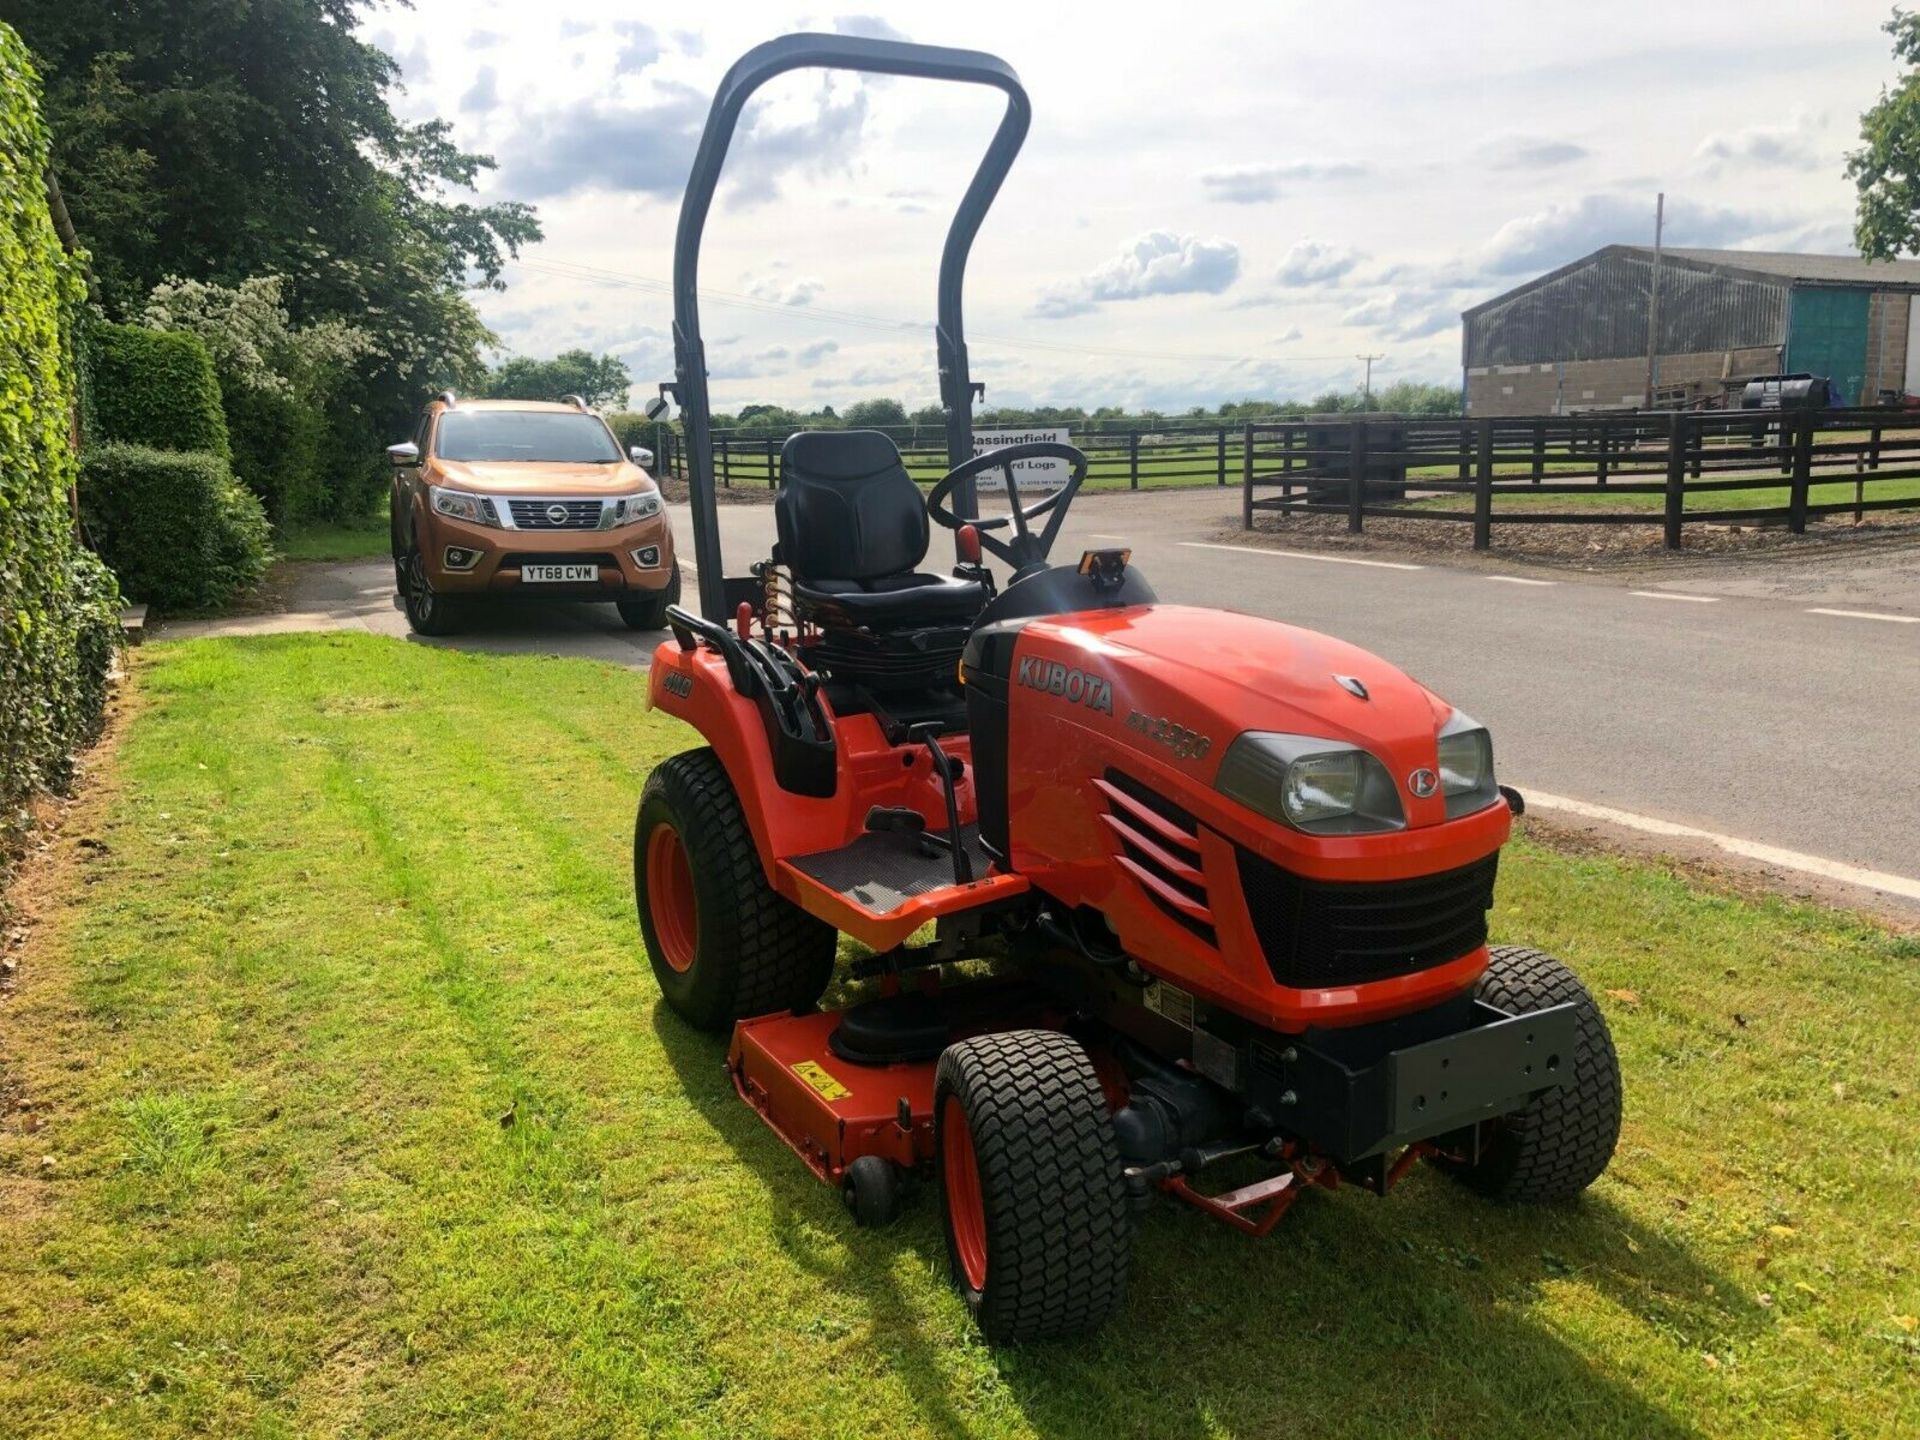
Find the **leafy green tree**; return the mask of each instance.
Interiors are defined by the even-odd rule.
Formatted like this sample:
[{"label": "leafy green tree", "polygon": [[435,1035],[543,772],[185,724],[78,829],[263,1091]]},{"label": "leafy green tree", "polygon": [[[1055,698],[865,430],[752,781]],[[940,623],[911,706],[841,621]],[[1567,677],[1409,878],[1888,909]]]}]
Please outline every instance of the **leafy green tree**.
[{"label": "leafy green tree", "polygon": [[513,356],[487,373],[483,394],[493,398],[554,401],[576,394],[594,408],[623,408],[627,405],[632,380],[625,362],[611,354],[598,356],[578,347],[546,360]]},{"label": "leafy green tree", "polygon": [[1896,8],[1883,29],[1893,37],[1893,53],[1908,69],[1891,91],[1883,87],[1879,100],[1861,116],[1862,148],[1848,154],[1847,174],[1857,187],[1855,243],[1864,257],[1883,260],[1920,249],[1920,14]]},{"label": "leafy green tree", "polygon": [[175,0],[132,5],[120,0],[10,0],[7,19],[20,30],[46,79],[46,113],[54,138],[53,169],[110,316],[133,319],[154,287],[172,275],[235,287],[251,277],[285,276],[284,305],[296,326],[334,316],[364,330],[371,341],[328,406],[323,451],[333,472],[334,507],[348,510],[383,487],[377,446],[396,437],[424,392],[478,381],[489,336],[466,294],[471,284],[497,286],[505,260],[541,234],[532,210],[518,203],[476,204],[466,196],[490,160],[455,147],[446,121],[406,124],[389,107],[401,77],[395,61],[355,33],[369,0]]},{"label": "leafy green tree", "polygon": [[844,418],[847,425],[854,428],[871,428],[907,425],[908,417],[903,405],[897,400],[882,398],[858,401],[847,408]]}]

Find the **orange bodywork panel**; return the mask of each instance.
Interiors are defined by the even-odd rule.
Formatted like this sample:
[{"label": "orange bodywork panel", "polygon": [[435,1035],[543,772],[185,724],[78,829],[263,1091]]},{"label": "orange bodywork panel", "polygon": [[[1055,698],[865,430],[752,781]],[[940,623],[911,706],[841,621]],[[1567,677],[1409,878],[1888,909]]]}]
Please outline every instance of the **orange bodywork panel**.
[{"label": "orange bodywork panel", "polygon": [[[924,745],[891,746],[871,715],[833,716],[823,695],[820,702],[832,724],[836,742],[835,793],[826,797],[801,796],[781,787],[759,707],[733,689],[723,656],[702,646],[686,651],[671,639],[657,647],[650,675],[650,703],[695,727],[715,750],[733,781],[769,885],[803,909],[876,950],[893,949],[930,919],[1026,893],[1029,882],[1014,874],[984,874],[967,886],[945,886],[908,899],[891,911],[876,911],[804,874],[791,861],[847,847],[864,834],[866,813],[875,805],[916,810],[936,833],[945,829],[945,793]],[[941,741],[946,752],[969,763],[956,795],[962,825],[973,823],[976,811],[969,740],[962,734]]]}]

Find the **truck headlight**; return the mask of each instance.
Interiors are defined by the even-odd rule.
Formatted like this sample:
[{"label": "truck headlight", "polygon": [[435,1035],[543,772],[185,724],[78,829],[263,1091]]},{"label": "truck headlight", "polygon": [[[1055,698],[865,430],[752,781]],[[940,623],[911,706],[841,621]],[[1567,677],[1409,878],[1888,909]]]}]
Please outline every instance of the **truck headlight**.
[{"label": "truck headlight", "polygon": [[430,503],[434,512],[473,524],[498,528],[498,519],[491,500],[487,497],[437,486],[430,486]]},{"label": "truck headlight", "polygon": [[647,490],[633,494],[616,497],[603,508],[603,528],[618,528],[648,519],[661,512],[661,498],[657,490]]},{"label": "truck headlight", "polygon": [[1215,783],[1220,793],[1273,820],[1313,834],[1360,834],[1401,829],[1406,823],[1391,777],[1378,759],[1357,746],[1324,738],[1269,732],[1245,732],[1234,740],[1223,758]]},{"label": "truck headlight", "polygon": [[1449,819],[1477,812],[1498,799],[1489,731],[1457,708],[1440,730],[1437,745],[1439,774]]}]

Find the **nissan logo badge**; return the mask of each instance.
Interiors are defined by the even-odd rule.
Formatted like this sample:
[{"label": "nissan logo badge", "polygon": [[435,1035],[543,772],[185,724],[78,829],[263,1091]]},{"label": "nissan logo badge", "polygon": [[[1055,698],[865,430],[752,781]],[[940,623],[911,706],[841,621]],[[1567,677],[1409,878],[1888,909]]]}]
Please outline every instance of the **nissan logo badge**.
[{"label": "nissan logo badge", "polygon": [[568,511],[564,505],[556,503],[548,506],[545,515],[551,525],[558,526],[563,525],[568,517]]}]

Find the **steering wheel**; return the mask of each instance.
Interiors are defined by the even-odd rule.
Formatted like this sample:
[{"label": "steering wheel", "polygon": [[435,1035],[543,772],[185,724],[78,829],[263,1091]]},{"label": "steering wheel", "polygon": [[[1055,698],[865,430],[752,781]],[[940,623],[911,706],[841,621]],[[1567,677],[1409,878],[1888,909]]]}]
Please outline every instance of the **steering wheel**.
[{"label": "steering wheel", "polygon": [[[930,517],[953,531],[970,524],[979,534],[982,545],[1018,571],[1044,562],[1064,520],[1067,508],[1086,477],[1088,457],[1076,447],[1058,442],[1036,441],[1003,447],[972,458],[949,472],[931,491],[926,499]],[[946,504],[958,484],[996,467],[1003,473],[1010,506],[1010,514],[990,518],[957,515]],[[1022,508],[1013,466],[1022,460],[1052,457],[1068,461],[1072,467],[1068,482],[1047,496]],[[1051,515],[1045,526],[1037,535],[1030,529],[1030,521]],[[995,533],[1010,527],[1017,533],[1004,542]]]}]

